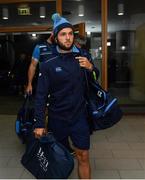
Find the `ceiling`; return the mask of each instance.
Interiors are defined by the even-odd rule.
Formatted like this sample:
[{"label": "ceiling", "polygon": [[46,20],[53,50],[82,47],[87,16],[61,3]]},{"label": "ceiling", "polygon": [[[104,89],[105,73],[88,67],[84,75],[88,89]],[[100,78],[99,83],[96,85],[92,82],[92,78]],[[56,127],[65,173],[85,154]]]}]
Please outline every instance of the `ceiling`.
[{"label": "ceiling", "polygon": [[[138,26],[145,22],[145,0],[134,1],[130,0],[108,0],[108,30],[109,32],[123,30],[133,30]],[[84,21],[86,24],[86,31],[95,32],[101,32],[101,0],[63,0],[63,11],[67,11],[71,13],[70,15],[66,15],[66,16],[70,21],[74,23]],[[124,5],[124,12],[125,12],[123,16],[118,16],[117,13],[117,8],[119,3],[123,3]],[[78,17],[78,5],[83,4],[85,8],[85,12],[84,17]]]},{"label": "ceiling", "polygon": [[[136,27],[145,22],[145,0],[134,1],[130,0],[108,0],[108,28],[109,32],[112,32],[122,30],[134,30]],[[63,17],[64,16],[65,17],[74,24],[76,24],[81,22],[85,22],[86,26],[86,31],[95,32],[101,32],[101,0],[62,0]],[[51,1],[53,2],[45,2],[29,3],[31,10],[32,15],[23,17],[22,16],[18,16],[17,12],[17,8],[18,4],[12,4],[4,5],[6,4],[0,4],[0,9],[5,6],[9,7],[9,18],[8,20],[4,20],[0,19],[0,26],[9,27],[7,26],[28,25],[52,25],[51,16],[55,11],[56,4],[55,1]],[[124,16],[118,16],[117,13],[117,4],[119,3],[124,3],[124,9],[125,13]],[[39,7],[43,5],[46,7],[46,14],[47,14],[45,19],[40,19],[39,16]],[[78,13],[78,9],[79,5],[83,5],[84,7],[84,16],[79,18]],[[2,11],[0,10],[0,17],[2,17]]]}]

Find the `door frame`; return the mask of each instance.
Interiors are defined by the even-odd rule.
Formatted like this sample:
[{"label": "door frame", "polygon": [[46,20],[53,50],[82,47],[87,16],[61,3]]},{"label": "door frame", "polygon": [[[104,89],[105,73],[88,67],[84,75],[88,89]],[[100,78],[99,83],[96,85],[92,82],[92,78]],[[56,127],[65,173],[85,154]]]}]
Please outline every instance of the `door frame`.
[{"label": "door frame", "polygon": [[[108,89],[108,75],[107,71],[108,67],[107,56],[107,38],[108,34],[107,30],[108,6],[108,0],[101,0],[101,9],[102,29],[102,35],[101,33],[102,39],[102,60],[101,77],[102,77],[101,82],[102,87],[106,90]],[[4,33],[23,32],[37,32],[52,31],[52,27],[43,25],[35,26],[31,25],[33,26],[23,26],[15,27],[17,26],[5,27],[0,27],[0,33]],[[56,1],[56,12],[59,12],[57,13],[62,14],[62,0],[4,0],[0,0],[0,4],[6,3],[10,4],[8,3],[32,2],[36,2],[40,1],[47,2]],[[85,37],[85,23],[82,23],[74,25],[75,30],[78,31],[79,34]]]},{"label": "door frame", "polygon": [[108,89],[108,65],[107,50],[107,42],[108,32],[107,28],[108,22],[108,0],[101,0],[101,9],[102,15],[101,13],[102,25],[102,66],[101,73],[102,77],[101,82],[102,87],[106,90]]}]

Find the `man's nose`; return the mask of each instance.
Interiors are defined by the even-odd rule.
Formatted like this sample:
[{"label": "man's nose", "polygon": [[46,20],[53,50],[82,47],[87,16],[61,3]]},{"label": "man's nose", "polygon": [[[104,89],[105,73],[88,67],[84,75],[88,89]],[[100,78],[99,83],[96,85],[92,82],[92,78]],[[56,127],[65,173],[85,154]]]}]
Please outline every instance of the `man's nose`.
[{"label": "man's nose", "polygon": [[68,33],[66,36],[66,39],[70,39],[70,35]]}]

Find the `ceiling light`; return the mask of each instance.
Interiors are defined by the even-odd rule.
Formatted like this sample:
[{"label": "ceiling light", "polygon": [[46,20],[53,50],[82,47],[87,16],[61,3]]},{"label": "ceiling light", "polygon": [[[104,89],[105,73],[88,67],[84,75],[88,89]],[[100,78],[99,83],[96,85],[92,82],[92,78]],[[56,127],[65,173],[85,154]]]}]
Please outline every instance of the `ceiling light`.
[{"label": "ceiling light", "polygon": [[111,42],[107,42],[107,46],[111,46]]},{"label": "ceiling light", "polygon": [[36,34],[34,33],[33,32],[32,37],[36,37]]},{"label": "ceiling light", "polygon": [[123,51],[126,50],[126,46],[121,46],[121,50]]},{"label": "ceiling light", "polygon": [[41,6],[40,9],[40,18],[45,18],[46,14],[46,10],[44,6]]},{"label": "ceiling light", "polygon": [[124,4],[123,3],[119,3],[118,6],[118,14],[119,16],[124,15]]},{"label": "ceiling light", "polygon": [[91,32],[89,31],[87,31],[87,35],[91,35]]},{"label": "ceiling light", "polygon": [[4,20],[8,19],[8,8],[2,8],[2,19],[4,19]]},{"label": "ceiling light", "polygon": [[78,16],[82,17],[83,15],[84,17],[84,6],[83,5],[79,5],[78,8]]},{"label": "ceiling light", "polygon": [[32,33],[31,36],[31,37],[32,40],[36,40],[37,38],[37,34],[36,33]]}]

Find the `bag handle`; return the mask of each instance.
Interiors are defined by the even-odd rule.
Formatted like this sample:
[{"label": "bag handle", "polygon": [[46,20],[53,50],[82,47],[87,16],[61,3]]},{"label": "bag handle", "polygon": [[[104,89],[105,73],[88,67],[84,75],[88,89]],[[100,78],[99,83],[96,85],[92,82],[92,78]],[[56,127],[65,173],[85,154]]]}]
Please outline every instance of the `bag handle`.
[{"label": "bag handle", "polygon": [[42,143],[48,143],[48,141],[50,145],[51,144],[55,142],[56,140],[54,137],[53,133],[51,132],[49,132],[45,135],[43,136],[38,140]]},{"label": "bag handle", "polygon": [[83,70],[85,78],[86,87],[87,89],[86,88],[87,92],[88,97],[90,94],[90,88],[88,78],[87,73],[85,68],[83,68]]},{"label": "bag handle", "polygon": [[24,107],[28,107],[29,102],[31,101],[32,95],[27,93],[27,95],[26,93],[24,97],[25,99],[22,106]]},{"label": "bag handle", "polygon": [[27,111],[30,105],[30,103],[32,100],[32,95],[30,94],[26,94],[25,97],[24,104],[23,102],[22,108],[25,108],[25,112],[24,117],[26,120],[27,116]]},{"label": "bag handle", "polygon": [[55,141],[56,143],[56,139],[54,137],[52,132],[49,132],[45,135],[44,135],[38,139],[37,137],[36,139],[33,133],[34,132],[31,132],[31,138],[29,142],[26,147],[26,154],[30,156],[33,150],[34,151],[36,147],[36,145],[37,147],[39,143],[45,144],[49,144],[50,145],[54,143]]}]

